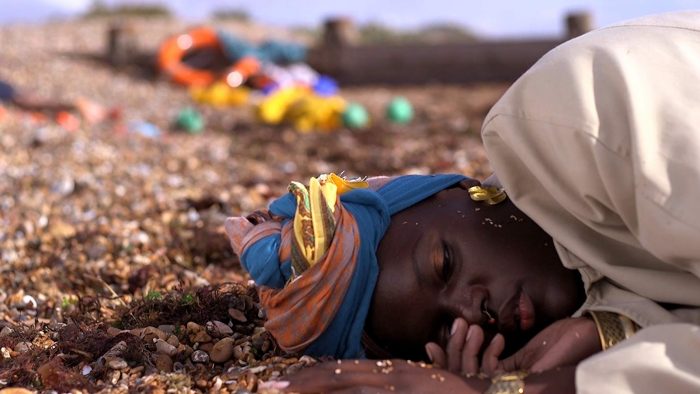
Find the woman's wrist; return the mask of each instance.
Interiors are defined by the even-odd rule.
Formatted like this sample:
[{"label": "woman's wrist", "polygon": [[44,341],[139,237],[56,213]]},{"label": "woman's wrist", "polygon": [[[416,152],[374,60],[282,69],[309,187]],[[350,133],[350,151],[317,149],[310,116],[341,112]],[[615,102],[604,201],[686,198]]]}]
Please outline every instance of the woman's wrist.
[{"label": "woman's wrist", "polygon": [[525,379],[525,383],[524,394],[547,394],[552,393],[560,394],[575,393],[576,389],[575,384],[576,366],[569,366],[549,370],[538,373],[530,373]]},{"label": "woman's wrist", "polygon": [[632,336],[640,328],[637,324],[629,318],[621,314],[607,311],[589,311],[588,313],[594,321],[600,340],[602,351],[606,350]]}]

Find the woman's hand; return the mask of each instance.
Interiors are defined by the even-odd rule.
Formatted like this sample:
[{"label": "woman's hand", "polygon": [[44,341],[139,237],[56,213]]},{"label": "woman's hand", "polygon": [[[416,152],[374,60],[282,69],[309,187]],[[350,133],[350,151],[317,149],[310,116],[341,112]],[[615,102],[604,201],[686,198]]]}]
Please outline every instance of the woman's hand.
[{"label": "woman's hand", "polygon": [[575,366],[581,361],[602,350],[595,323],[590,318],[567,318],[555,322],[540,332],[521,349],[509,357],[498,362],[497,369],[506,371],[525,370],[533,372],[543,371],[566,366]]},{"label": "woman's hand", "polygon": [[[339,362],[326,362],[285,377],[285,381],[271,381],[260,384],[258,392],[266,393],[292,392],[301,393],[415,393],[453,393],[468,394],[485,392],[491,384],[491,380],[476,377],[466,378],[421,362],[415,362],[400,360],[343,360]],[[575,367],[554,368],[545,372],[531,374],[525,378],[526,392],[531,394],[550,393],[558,393],[562,394],[575,392]]]},{"label": "woman's hand", "polygon": [[428,343],[425,350],[435,365],[451,372],[469,376],[479,373],[483,373],[491,376],[498,372],[523,370],[533,372],[538,372],[560,367],[577,365],[579,362],[601,350],[598,333],[593,321],[587,318],[568,318],[557,321],[540,332],[521,349],[508,358],[498,360],[505,346],[503,335],[497,334],[485,350],[480,361],[478,355],[484,340],[483,330],[478,325],[469,325],[464,319],[456,319],[452,330],[452,334],[445,349],[436,343]]},{"label": "woman's hand", "polygon": [[495,336],[479,360],[478,354],[484,339],[483,329],[476,325],[470,325],[463,319],[456,319],[448,345],[444,351],[437,343],[429,343],[426,348],[435,365],[448,370],[438,369],[424,363],[399,360],[344,360],[340,362],[327,362],[287,377],[287,381],[275,381],[262,384],[260,388],[304,393],[311,392],[371,392],[388,393],[392,392],[421,393],[443,392],[480,393],[488,388],[490,381],[472,376],[481,372],[491,375],[501,371],[527,370],[531,372],[548,371],[541,374],[532,375],[526,379],[530,391],[536,393],[557,388],[554,392],[573,392],[575,367],[579,362],[600,350],[600,344],[595,324],[587,318],[571,318],[557,321],[539,333],[519,351],[504,360],[498,359],[506,344],[500,334]]},{"label": "woman's hand", "polygon": [[433,342],[426,344],[426,351],[431,360],[437,367],[444,368],[453,373],[460,374],[468,377],[481,373],[492,375],[499,369],[499,357],[506,345],[503,336],[498,334],[493,338],[484,352],[481,360],[479,360],[479,353],[484,340],[484,333],[481,327],[475,324],[469,325],[463,318],[459,318],[454,321],[448,343],[445,349]]},{"label": "woman's hand", "polygon": [[301,371],[297,373],[286,377],[287,381],[273,381],[264,383],[259,387],[262,392],[274,390],[304,393],[330,392],[357,393],[371,392],[376,393],[473,393],[481,393],[488,388],[490,381],[476,378],[467,379],[440,369],[434,368],[422,362],[415,362],[400,360],[343,360],[338,362],[327,362]]}]

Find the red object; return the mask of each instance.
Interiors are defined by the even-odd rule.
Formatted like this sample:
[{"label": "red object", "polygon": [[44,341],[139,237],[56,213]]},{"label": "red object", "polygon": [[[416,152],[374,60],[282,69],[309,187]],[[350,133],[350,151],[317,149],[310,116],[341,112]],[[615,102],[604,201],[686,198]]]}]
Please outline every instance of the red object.
[{"label": "red object", "polygon": [[109,109],[107,113],[107,118],[111,121],[118,121],[122,120],[123,116],[123,110],[119,107],[114,107],[110,109]]},{"label": "red object", "polygon": [[47,119],[46,115],[45,115],[40,112],[32,112],[28,114],[28,119],[30,124],[44,123],[48,120]]},{"label": "red object", "polygon": [[69,131],[73,131],[77,130],[80,126],[80,120],[74,115],[69,112],[65,111],[59,111],[56,116],[56,122],[60,125],[65,129]]}]

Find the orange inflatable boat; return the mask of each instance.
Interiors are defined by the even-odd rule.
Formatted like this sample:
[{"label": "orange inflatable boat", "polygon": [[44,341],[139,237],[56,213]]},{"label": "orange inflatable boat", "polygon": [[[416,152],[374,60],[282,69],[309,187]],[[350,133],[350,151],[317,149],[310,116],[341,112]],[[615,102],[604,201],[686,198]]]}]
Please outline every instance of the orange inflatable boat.
[{"label": "orange inflatable boat", "polygon": [[197,27],[185,33],[174,36],[168,39],[161,45],[158,56],[158,64],[161,71],[167,73],[175,82],[189,86],[207,86],[220,79],[224,79],[232,87],[240,86],[251,76],[257,73],[261,67],[258,60],[253,57],[247,56],[240,59],[222,75],[216,73],[206,69],[200,69],[189,66],[182,61],[188,52],[199,49],[210,48],[220,48],[220,43],[216,30],[205,27]]}]

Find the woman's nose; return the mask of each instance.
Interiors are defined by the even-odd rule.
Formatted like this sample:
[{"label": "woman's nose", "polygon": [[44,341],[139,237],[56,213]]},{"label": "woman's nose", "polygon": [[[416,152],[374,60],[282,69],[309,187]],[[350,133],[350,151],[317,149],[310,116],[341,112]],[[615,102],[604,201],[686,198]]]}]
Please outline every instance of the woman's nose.
[{"label": "woman's nose", "polygon": [[469,323],[482,325],[488,323],[489,318],[488,313],[484,313],[489,297],[489,292],[486,287],[479,285],[474,285],[466,287],[455,288],[448,297],[448,309],[450,314],[455,318],[462,317]]}]

